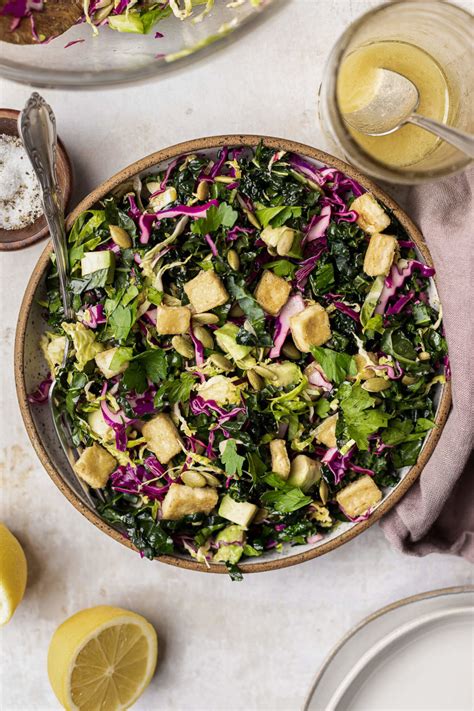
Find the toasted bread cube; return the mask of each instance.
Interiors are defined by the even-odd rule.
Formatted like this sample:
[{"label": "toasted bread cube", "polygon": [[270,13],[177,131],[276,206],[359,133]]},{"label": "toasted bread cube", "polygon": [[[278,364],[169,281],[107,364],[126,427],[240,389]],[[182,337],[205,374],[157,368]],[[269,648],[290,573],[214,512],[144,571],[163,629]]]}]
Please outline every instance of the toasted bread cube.
[{"label": "toasted bread cube", "polygon": [[353,201],[351,205],[351,209],[358,213],[357,223],[366,233],[371,234],[381,232],[389,226],[391,221],[388,215],[370,193],[365,193]]},{"label": "toasted bread cube", "polygon": [[337,447],[336,432],[336,427],[338,419],[338,413],[337,413],[328,417],[316,428],[315,433],[316,441],[327,446],[329,448]]},{"label": "toasted bread cube", "polygon": [[229,300],[229,295],[220,277],[212,270],[206,271],[202,270],[196,277],[188,282],[184,286],[184,290],[195,312],[200,313],[206,312],[224,304]]},{"label": "toasted bread cube", "polygon": [[96,365],[106,378],[111,378],[125,371],[129,365],[128,361],[123,362],[118,368],[111,367],[112,362],[115,355],[118,350],[118,347],[114,347],[101,352],[96,355],[95,358]]},{"label": "toasted bread cube", "polygon": [[92,446],[85,448],[81,455],[74,465],[74,468],[79,477],[87,483],[92,488],[97,489],[105,486],[111,473],[117,468],[117,460],[105,449],[95,442]]},{"label": "toasted bread cube", "polygon": [[379,502],[382,497],[382,493],[370,476],[366,475],[348,485],[337,493],[336,499],[343,510],[349,517],[355,518],[367,512],[367,510]]},{"label": "toasted bread cube", "polygon": [[370,276],[384,276],[388,274],[392,265],[398,244],[397,240],[394,236],[382,234],[372,234],[365,256],[363,268],[366,274]]},{"label": "toasted bread cube", "polygon": [[156,326],[157,332],[161,335],[176,335],[188,332],[190,327],[191,313],[190,309],[185,306],[168,306],[161,304],[157,307],[156,314]]},{"label": "toasted bread cube", "polygon": [[182,442],[177,429],[169,415],[164,413],[160,413],[145,424],[142,429],[142,435],[146,439],[148,449],[155,454],[159,461],[165,465],[176,455],[182,451]]},{"label": "toasted bread cube", "polygon": [[286,442],[282,439],[275,439],[270,442],[270,450],[272,462],[272,472],[276,473],[284,480],[288,479],[290,472],[290,468],[291,466],[286,447]]},{"label": "toasted bread cube", "polygon": [[331,332],[328,313],[320,304],[314,304],[307,307],[301,312],[295,315],[290,318],[290,329],[295,344],[299,350],[305,353],[309,352],[311,346],[319,346],[328,341],[331,337]]},{"label": "toasted bread cube", "polygon": [[207,514],[216,506],[218,499],[217,490],[211,487],[194,488],[184,485],[173,483],[164,498],[162,505],[163,520],[179,520],[185,516],[196,513],[203,512]]},{"label": "toasted bread cube", "polygon": [[291,284],[281,277],[277,276],[270,270],[265,270],[255,290],[255,297],[257,301],[264,310],[271,315],[276,316],[287,302],[291,289]]}]

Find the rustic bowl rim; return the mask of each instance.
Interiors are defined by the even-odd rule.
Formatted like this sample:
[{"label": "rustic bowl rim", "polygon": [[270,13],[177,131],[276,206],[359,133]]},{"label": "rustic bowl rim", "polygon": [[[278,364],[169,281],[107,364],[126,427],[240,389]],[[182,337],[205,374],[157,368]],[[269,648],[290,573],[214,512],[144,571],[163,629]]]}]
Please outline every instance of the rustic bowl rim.
[{"label": "rustic bowl rim", "polygon": [[[14,239],[7,242],[0,241],[0,251],[13,251],[20,250],[35,244],[48,236],[48,228],[44,214],[41,214],[33,223],[25,228],[16,229],[10,231]],[[57,159],[62,165],[64,173],[64,179],[60,182],[60,186],[63,196],[65,209],[70,201],[73,185],[73,171],[70,158],[64,144],[58,136],[57,143]],[[16,109],[0,108],[0,119],[11,121],[12,126],[15,130],[15,135],[18,137],[17,122],[20,111]],[[22,235],[28,227],[33,228],[36,224],[37,230],[27,237],[22,237]],[[4,231],[0,228],[0,232]]]},{"label": "rustic bowl rim", "polygon": [[[392,211],[415,244],[428,265],[433,266],[431,255],[419,229],[394,200],[368,178],[347,163],[323,151],[292,140],[251,134],[235,134],[206,137],[185,141],[155,152],[129,165],[101,184],[87,195],[67,217],[68,230],[80,213],[90,208],[117,186],[138,174],[187,153],[218,148],[225,145],[255,147],[262,141],[267,147],[297,153],[342,171],[372,193]],[[96,513],[87,508],[62,479],[56,467],[48,455],[30,412],[24,375],[25,363],[25,339],[29,312],[38,286],[43,279],[53,247],[48,243],[37,262],[26,289],[20,309],[15,339],[15,376],[17,395],[22,416],[28,435],[41,462],[55,484],[72,505],[100,530],[130,549],[137,551],[131,542],[108,524]],[[401,499],[419,476],[434,450],[447,419],[451,404],[451,387],[448,381],[443,387],[436,417],[436,425],[426,439],[419,459],[393,491],[392,490],[367,520],[354,524],[350,529],[314,548],[285,557],[239,564],[243,573],[271,571],[295,565],[320,556],[337,548],[358,535],[375,523]],[[212,564],[208,567],[191,559],[163,554],[155,559],[167,564],[199,572],[227,573],[225,566]]]}]

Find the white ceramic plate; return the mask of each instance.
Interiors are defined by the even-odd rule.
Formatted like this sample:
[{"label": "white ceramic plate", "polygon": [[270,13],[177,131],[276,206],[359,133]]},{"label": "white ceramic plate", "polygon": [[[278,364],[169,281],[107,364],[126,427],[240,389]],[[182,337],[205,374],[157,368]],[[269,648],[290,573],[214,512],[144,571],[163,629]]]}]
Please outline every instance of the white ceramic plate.
[{"label": "white ceramic plate", "polygon": [[474,707],[474,586],[436,591],[405,599],[381,610],[362,622],[343,639],[327,659],[316,678],[304,707],[304,711],[471,711]]}]

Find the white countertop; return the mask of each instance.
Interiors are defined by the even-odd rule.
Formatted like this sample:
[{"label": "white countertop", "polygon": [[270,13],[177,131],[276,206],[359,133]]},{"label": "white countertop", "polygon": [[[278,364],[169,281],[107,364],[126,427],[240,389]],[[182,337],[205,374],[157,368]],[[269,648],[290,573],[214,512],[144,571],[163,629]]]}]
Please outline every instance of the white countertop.
[{"label": "white countertop", "polygon": [[[16,320],[23,292],[43,244],[20,252],[0,253],[1,455],[0,519],[13,530],[25,547],[29,566],[29,580],[25,599],[12,620],[0,633],[0,705],[3,711],[48,711],[58,707],[46,677],[46,656],[50,637],[59,623],[79,609],[103,603],[124,606],[144,614],[156,626],[160,642],[159,665],[154,681],[135,708],[188,711],[299,710],[316,670],[333,645],[358,620],[393,600],[427,590],[472,582],[472,569],[464,560],[435,554],[423,559],[403,556],[390,548],[378,526],[326,556],[294,568],[246,577],[243,583],[232,583],[227,577],[193,573],[146,560],[102,535],[65,500],[41,467],[28,440],[17,405],[13,379],[13,343]],[[238,42],[180,74],[140,86],[89,92],[42,91],[56,113],[60,134],[69,151],[75,170],[74,203],[123,166],[160,148],[193,137],[224,133],[251,132],[293,138],[324,149],[328,147],[318,124],[316,98],[326,53],[346,25],[362,12],[380,3],[376,0],[296,0]],[[0,106],[21,108],[30,94],[29,88],[0,80]]]}]

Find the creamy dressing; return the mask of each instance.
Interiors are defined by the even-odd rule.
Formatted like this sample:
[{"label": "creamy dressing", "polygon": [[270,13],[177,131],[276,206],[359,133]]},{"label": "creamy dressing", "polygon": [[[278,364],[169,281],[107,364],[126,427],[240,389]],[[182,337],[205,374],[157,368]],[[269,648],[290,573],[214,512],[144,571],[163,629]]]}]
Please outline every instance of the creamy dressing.
[{"label": "creamy dressing", "polygon": [[[417,110],[421,115],[447,123],[450,105],[449,87],[444,72],[434,58],[419,47],[408,43],[395,41],[382,41],[361,46],[349,54],[343,61],[340,68],[337,83],[337,99],[341,113],[349,113],[368,105],[376,90],[378,79],[378,69],[384,68],[398,72],[412,81],[416,86],[420,95],[420,102]],[[367,153],[377,160],[388,165],[401,167],[414,165],[425,158],[434,150],[441,141],[434,135],[418,127],[411,125],[406,125],[393,133],[385,136],[368,136],[348,127],[352,136]]]}]

